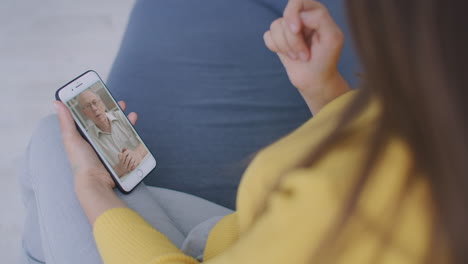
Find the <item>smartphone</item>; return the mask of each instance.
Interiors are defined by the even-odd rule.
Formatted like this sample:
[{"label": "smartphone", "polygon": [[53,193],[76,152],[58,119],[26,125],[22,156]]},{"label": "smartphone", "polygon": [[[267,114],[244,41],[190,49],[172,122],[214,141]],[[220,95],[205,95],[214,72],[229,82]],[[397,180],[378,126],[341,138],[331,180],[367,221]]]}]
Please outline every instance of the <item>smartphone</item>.
[{"label": "smartphone", "polygon": [[115,182],[117,187],[124,193],[130,193],[156,166],[156,161],[154,157],[131,124],[99,76],[95,71],[90,70],[84,73],[57,90],[55,95],[56,99],[62,101],[70,111],[75,121],[77,128],[82,136],[89,142],[112,177]]}]

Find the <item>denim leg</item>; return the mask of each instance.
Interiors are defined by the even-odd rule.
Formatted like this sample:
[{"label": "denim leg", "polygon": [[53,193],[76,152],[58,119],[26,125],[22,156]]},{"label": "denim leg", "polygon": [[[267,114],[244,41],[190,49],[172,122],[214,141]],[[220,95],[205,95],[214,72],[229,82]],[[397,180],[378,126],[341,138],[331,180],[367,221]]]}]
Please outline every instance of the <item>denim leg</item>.
[{"label": "denim leg", "polygon": [[[95,245],[91,227],[74,193],[72,173],[61,142],[60,131],[57,118],[53,115],[41,120],[33,135],[23,162],[19,177],[21,184],[24,203],[27,211],[23,239],[24,252],[28,257],[31,263],[102,263]],[[180,247],[183,243],[184,237],[181,232],[177,229],[145,185],[139,185],[130,195],[124,195],[116,191],[122,200],[131,208],[137,212],[154,227],[163,233],[176,245]]]},{"label": "denim leg", "polygon": [[147,186],[147,188],[155,197],[155,198],[163,208],[179,230],[183,233],[185,240],[180,248],[184,253],[198,259],[201,263],[203,259],[203,254],[208,236],[213,226],[225,215],[233,213],[233,211],[224,207],[204,199],[188,194],[172,190],[157,187]]},{"label": "denim leg", "polygon": [[189,194],[167,189],[149,186],[146,186],[149,190],[155,197],[155,198],[171,219],[173,219],[174,223],[183,234],[186,237],[201,223],[208,221],[215,217],[224,216],[233,212],[233,211],[229,209],[204,199]]}]

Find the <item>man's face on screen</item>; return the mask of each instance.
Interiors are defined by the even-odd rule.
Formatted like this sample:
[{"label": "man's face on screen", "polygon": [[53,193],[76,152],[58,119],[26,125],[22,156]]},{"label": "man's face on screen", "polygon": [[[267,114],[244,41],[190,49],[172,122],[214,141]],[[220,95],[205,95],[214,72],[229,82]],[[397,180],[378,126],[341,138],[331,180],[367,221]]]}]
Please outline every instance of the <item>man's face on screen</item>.
[{"label": "man's face on screen", "polygon": [[88,118],[94,123],[98,125],[107,121],[107,117],[105,114],[105,106],[101,99],[98,95],[91,91],[88,90],[81,93],[78,97],[78,103],[80,104],[83,114]]}]

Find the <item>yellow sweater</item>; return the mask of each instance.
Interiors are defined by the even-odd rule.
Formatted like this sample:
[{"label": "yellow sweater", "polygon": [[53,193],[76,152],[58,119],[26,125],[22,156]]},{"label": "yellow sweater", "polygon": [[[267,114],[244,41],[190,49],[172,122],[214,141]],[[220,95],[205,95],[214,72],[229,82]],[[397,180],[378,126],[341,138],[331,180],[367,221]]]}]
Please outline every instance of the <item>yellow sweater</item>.
[{"label": "yellow sweater", "polygon": [[[260,152],[246,171],[238,191],[237,211],[221,220],[210,232],[204,254],[204,263],[310,263],[311,255],[323,240],[342,208],[344,197],[352,185],[363,159],[364,145],[378,113],[378,108],[375,104],[353,122],[354,133],[352,137],[342,141],[314,166],[306,169],[290,169],[311,149],[319,144],[334,128],[338,116],[356,92],[348,92],[327,105],[314,117],[292,133]],[[381,252],[379,263],[418,263],[426,252],[429,242],[430,216],[428,187],[419,180],[403,203],[397,219],[392,218],[390,213],[395,203],[411,162],[409,152],[403,143],[393,138],[379,159],[372,174],[372,180],[366,185],[359,203],[359,212],[339,237],[335,254],[337,263],[358,264],[375,262],[376,252]],[[198,263],[192,258],[185,255],[163,235],[154,229],[132,210],[121,208],[107,210],[96,220],[93,231],[98,249],[105,263]],[[256,220],[254,215],[258,207],[262,205],[270,186],[282,173],[286,176],[277,191],[268,199],[266,212]],[[394,228],[391,234],[391,242],[381,251],[379,245],[386,227]]]}]

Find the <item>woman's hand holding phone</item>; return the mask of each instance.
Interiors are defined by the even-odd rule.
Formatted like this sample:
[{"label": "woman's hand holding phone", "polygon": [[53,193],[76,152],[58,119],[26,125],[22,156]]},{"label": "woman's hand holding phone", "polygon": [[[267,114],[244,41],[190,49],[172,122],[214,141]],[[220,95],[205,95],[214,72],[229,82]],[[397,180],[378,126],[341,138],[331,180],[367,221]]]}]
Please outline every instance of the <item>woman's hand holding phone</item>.
[{"label": "woman's hand holding phone", "polygon": [[[59,101],[54,102],[59,121],[62,135],[62,139],[74,176],[75,188],[81,188],[81,186],[98,185],[107,187],[111,189],[115,187],[115,184],[108,172],[105,168],[88,142],[86,142],[76,129],[76,126],[70,112],[63,103]],[[133,112],[128,115],[129,121],[134,125],[137,120],[137,114]],[[126,107],[125,101],[119,101],[118,104],[124,111]]]},{"label": "woman's hand holding phone", "polygon": [[264,40],[267,47],[273,52],[277,53],[286,70],[291,82],[299,91],[307,103],[312,113],[316,113],[331,100],[348,91],[349,87],[337,70],[337,64],[344,39],[343,34],[331,17],[324,5],[316,1],[310,0],[290,0],[284,12],[284,17],[275,20],[271,25],[270,30],[264,34]]},{"label": "woman's hand holding phone", "polygon": [[[74,180],[75,192],[80,203],[90,223],[93,224],[99,215],[108,209],[127,206],[115,195],[113,190],[115,184],[109,173],[102,164],[91,145],[85,141],[77,130],[74,121],[70,112],[64,104],[59,101],[55,101],[54,105],[59,120],[63,144],[74,175]],[[137,120],[137,114],[133,112],[127,116],[133,126]],[[118,103],[123,111],[126,107],[125,102],[119,101]]]}]

